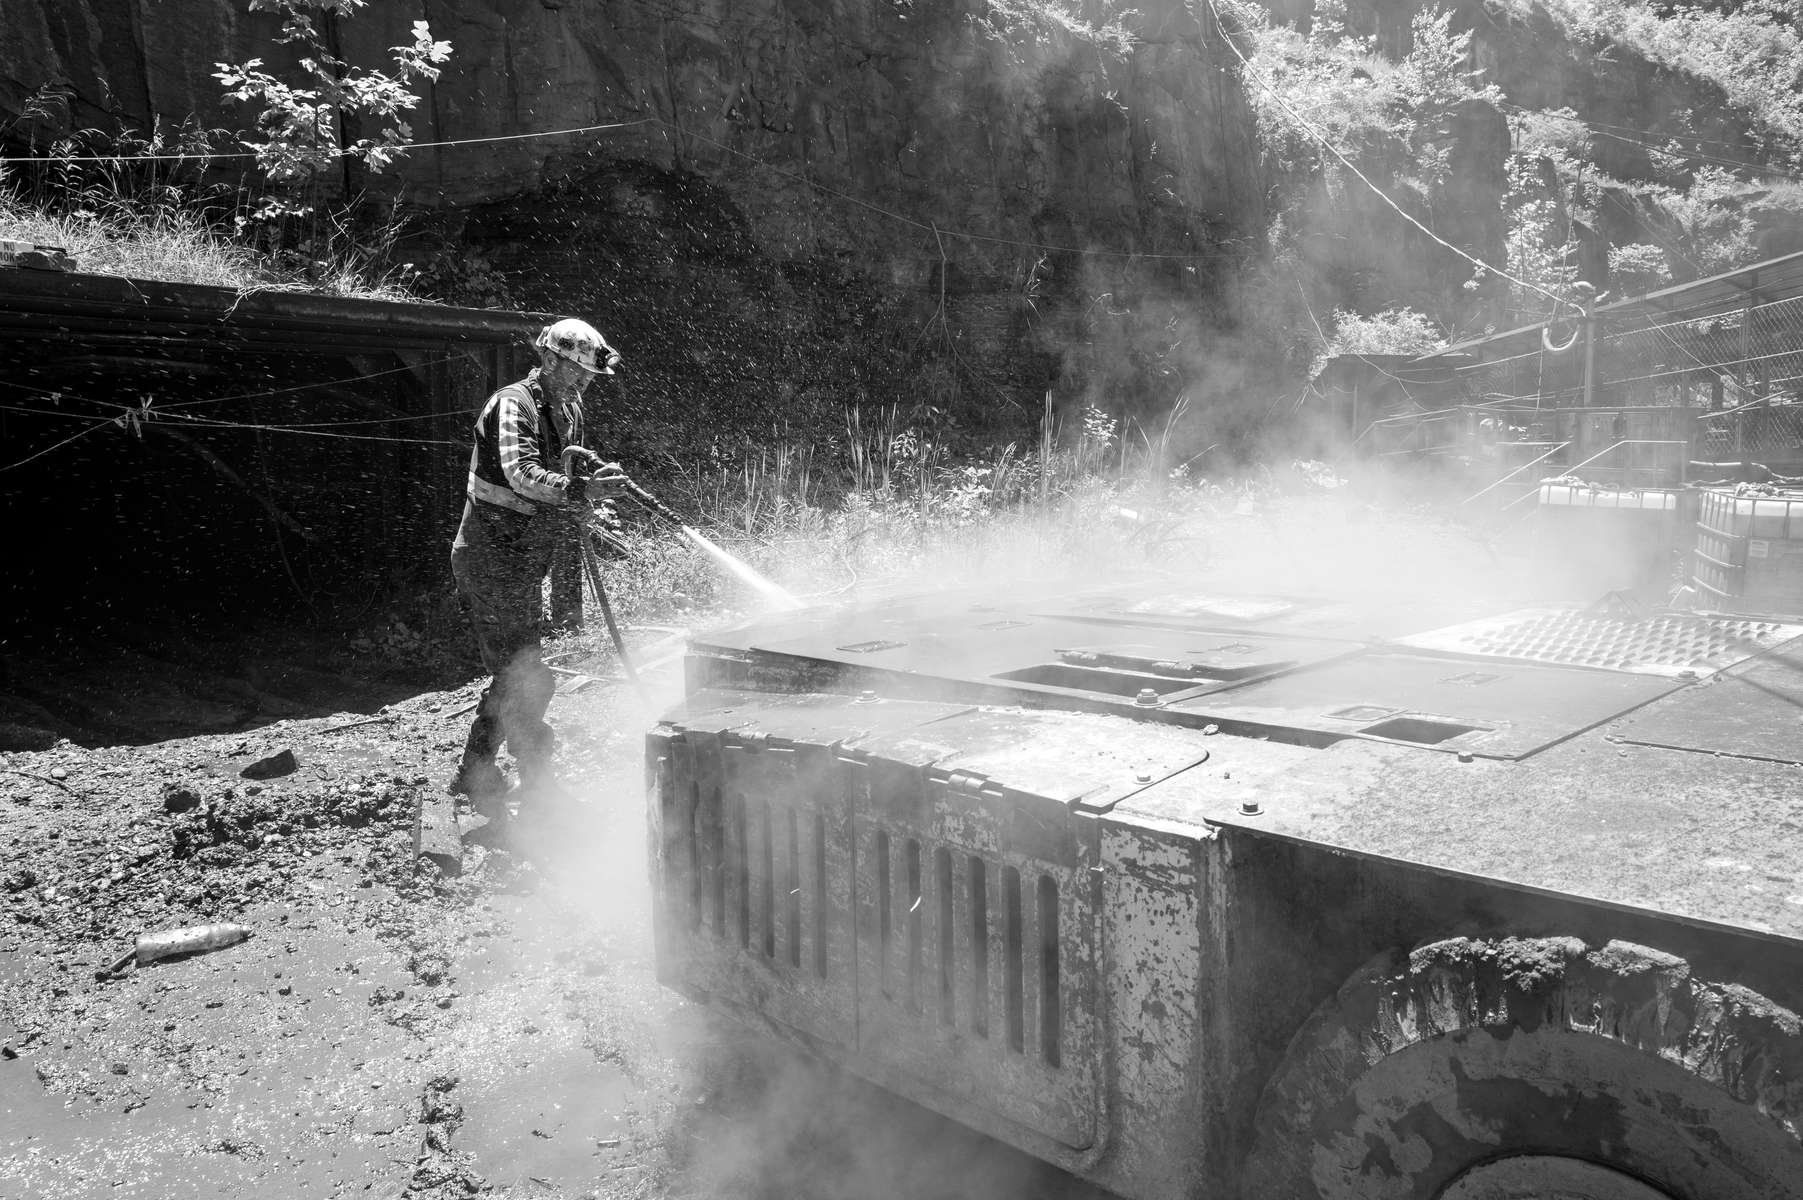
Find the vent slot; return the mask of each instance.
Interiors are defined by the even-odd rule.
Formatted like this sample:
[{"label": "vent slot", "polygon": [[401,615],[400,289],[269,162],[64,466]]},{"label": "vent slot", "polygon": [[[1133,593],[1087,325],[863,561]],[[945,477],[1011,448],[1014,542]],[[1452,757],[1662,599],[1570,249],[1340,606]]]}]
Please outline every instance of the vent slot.
[{"label": "vent slot", "polygon": [[1368,735],[1425,745],[1438,745],[1466,733],[1482,730],[1484,727],[1417,717],[1399,717],[1367,727],[1361,731]]},{"label": "vent slot", "polygon": [[1002,878],[1005,919],[1004,987],[1006,1032],[1009,1049],[1024,1054],[1024,953],[1022,891],[1020,874],[1017,868],[1010,866],[1003,868]]},{"label": "vent slot", "polygon": [[826,978],[828,953],[827,858],[827,835],[825,817],[817,813],[813,820],[814,838],[814,967],[816,975],[822,979]]},{"label": "vent slot", "polygon": [[955,961],[954,891],[952,875],[952,856],[948,849],[941,847],[934,851],[933,862],[937,906],[939,1018],[942,1024],[949,1026],[954,1023]]},{"label": "vent slot", "polygon": [[905,848],[905,891],[907,934],[906,1001],[911,1011],[918,1012],[920,1008],[920,978],[922,947],[922,931],[921,848],[918,839],[908,839]]},{"label": "vent slot", "polygon": [[870,653],[905,647],[907,643],[898,641],[880,639],[863,642],[837,646],[837,650],[853,653]]},{"label": "vent slot", "polygon": [[801,865],[798,814],[790,807],[786,812],[787,851],[785,865],[786,939],[790,966],[798,969],[801,965],[801,933],[802,925],[801,902]]},{"label": "vent slot", "polygon": [[879,989],[884,996],[892,998],[890,970],[894,926],[892,908],[893,886],[890,835],[885,831],[878,831],[875,836],[874,856],[877,869],[876,891],[878,912],[878,967]]},{"label": "vent slot", "polygon": [[970,1002],[972,1031],[980,1038],[988,1038],[989,980],[988,962],[989,918],[986,862],[973,855],[968,858],[969,931],[971,952]]},{"label": "vent slot", "polygon": [[1049,876],[1041,875],[1037,889],[1037,908],[1040,948],[1040,967],[1039,1026],[1041,1055],[1048,1066],[1061,1067],[1061,1044],[1062,1010],[1060,995],[1060,957],[1058,891],[1056,882]]},{"label": "vent slot", "polygon": [[742,794],[734,793],[731,806],[733,875],[736,892],[736,910],[738,925],[738,940],[741,948],[749,950],[751,944],[750,863],[750,836],[748,803]]},{"label": "vent slot", "polygon": [[688,922],[691,930],[699,931],[703,916],[703,890],[705,885],[704,846],[702,823],[702,797],[699,783],[692,783],[689,788],[690,797],[689,812],[690,885],[689,889]]},{"label": "vent slot", "polygon": [[712,788],[707,798],[707,819],[702,825],[707,838],[706,854],[709,898],[711,902],[712,929],[716,938],[724,938],[726,922],[726,898],[727,872],[725,867],[726,835],[723,797],[720,788]]},{"label": "vent slot", "polygon": [[756,803],[754,815],[758,838],[755,860],[759,874],[759,927],[761,951],[767,959],[775,956],[775,890],[774,847],[771,806],[767,800],[761,799]]}]

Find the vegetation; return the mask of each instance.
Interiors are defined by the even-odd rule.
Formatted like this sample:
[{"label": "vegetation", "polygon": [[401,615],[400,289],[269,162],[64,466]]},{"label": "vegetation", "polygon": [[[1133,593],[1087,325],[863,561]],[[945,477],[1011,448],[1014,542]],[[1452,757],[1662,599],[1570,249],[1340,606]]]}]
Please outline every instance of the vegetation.
[{"label": "vegetation", "polygon": [[[368,0],[249,0],[249,10],[276,13],[283,19],[278,44],[295,47],[308,86],[294,86],[264,70],[261,58],[238,65],[220,64],[216,75],[230,100],[258,105],[256,124],[267,140],[243,140],[270,179],[279,182],[313,179],[348,159],[359,160],[378,172],[397,160],[412,137],[411,128],[399,115],[417,106],[419,98],[408,89],[415,80],[435,80],[452,51],[449,41],[435,41],[425,20],[412,23],[412,44],[394,47],[394,74],[358,68],[333,54],[323,24],[351,15]],[[366,118],[381,122],[374,136],[348,137],[347,124]]]},{"label": "vegetation", "polygon": [[1393,307],[1368,317],[1342,308],[1333,314],[1334,334],[1327,348],[1327,355],[1358,354],[1378,355],[1398,354],[1419,355],[1432,353],[1445,347],[1447,341],[1442,331],[1427,315],[1413,309]]},{"label": "vegetation", "polygon": [[[1246,343],[1276,343],[1295,370],[1330,353],[1420,353],[1490,327],[1539,318],[1582,277],[1620,293],[1733,266],[1758,253],[1761,216],[1776,208],[1803,215],[1803,190],[1697,154],[1698,130],[1674,124],[1644,177],[1618,178],[1598,169],[1598,128],[1577,107],[1525,110],[1474,68],[1472,36],[1449,10],[1423,9],[1394,44],[1359,26],[1343,0],[1320,0],[1306,27],[1285,26],[1252,0],[1217,0],[1227,26],[1249,60],[1246,92],[1259,127],[1271,219],[1267,275],[1233,294]],[[1133,506],[1139,494],[1184,489],[1199,465],[1176,461],[1170,423],[1135,423],[1097,410],[1059,430],[1051,453],[1007,445],[1004,425],[958,437],[941,418],[964,389],[984,397],[961,410],[1020,408],[959,346],[942,307],[912,341],[887,309],[848,302],[849,286],[810,263],[771,265],[740,224],[705,220],[729,207],[698,179],[670,174],[655,235],[694,262],[741,262],[740,282],[762,273],[764,290],[715,288],[726,271],[685,275],[699,294],[668,291],[666,264],[630,261],[645,239],[608,244],[610,269],[579,295],[561,278],[562,302],[601,307],[664,286],[662,305],[643,304],[633,391],[620,410],[653,450],[703,464],[684,498],[755,556],[805,538],[818,546],[809,585],[827,586],[828,568],[880,576],[896,564],[864,557],[866,545],[917,560],[937,555],[940,535],[988,536],[1034,506],[1074,515],[1072,530],[1039,529],[1035,546],[1103,528],[1085,504]],[[328,23],[353,17],[366,0],[248,0],[250,8],[280,17],[282,50],[300,64],[286,76],[257,59],[219,66],[221,88],[251,111],[257,131],[243,139],[263,173],[257,187],[222,186],[204,169],[225,143],[218,131],[156,128],[149,136],[85,134],[62,142],[0,190],[0,235],[66,244],[87,269],[251,287],[303,286],[359,295],[403,295],[387,264],[403,219],[396,209],[357,200],[359,172],[389,169],[406,140],[414,86],[434,77],[451,52],[422,23],[377,71],[332,54]],[[1522,22],[1544,10],[1583,54],[1628,53],[1719,88],[1749,125],[1764,163],[1794,166],[1803,135],[1798,19],[1781,0],[1694,4],[1676,0],[1509,0]],[[1123,276],[1098,283],[1082,334],[1109,348],[1091,368],[1098,400],[1116,414],[1134,387],[1181,416],[1204,334],[1192,312],[1163,313]],[[1017,45],[1042,36],[1132,53],[1124,5],[1057,0],[992,0],[976,18]],[[802,441],[776,429],[745,445],[727,435],[704,456],[691,445],[657,444],[654,410],[702,427],[717,415],[676,394],[708,362],[711,373],[745,383],[720,387],[736,418],[779,411],[815,428]],[[1472,213],[1501,144],[1483,144],[1484,162],[1460,162],[1473,128],[1509,115],[1504,210]],[[800,295],[834,295],[848,322],[770,338],[764,313]],[[872,429],[826,430],[849,399],[886,403],[899,396],[906,414]],[[509,290],[531,270],[493,270],[494,302],[545,303],[548,297]],[[874,369],[854,376],[820,350],[855,339]],[[1486,273],[1429,240],[1440,233],[1500,268]],[[1416,230],[1376,199],[1341,154],[1427,231]],[[1023,296],[1040,286],[1043,257],[1023,272]],[[1467,229],[1475,218],[1495,225],[1493,244]],[[594,197],[575,193],[556,202],[592,211]],[[887,390],[857,393],[869,376]],[[742,346],[718,335],[742,328]],[[1044,340],[1077,338],[1048,327]]]},{"label": "vegetation", "polygon": [[[1630,51],[1657,65],[1712,84],[1753,123],[1769,166],[1791,170],[1803,169],[1803,18],[1793,0],[1538,0],[1571,38]],[[1521,17],[1531,12],[1530,0],[1510,0],[1510,7]]]},{"label": "vegetation", "polygon": [[[1295,361],[1316,361],[1337,352],[1401,352],[1387,347],[1433,347],[1445,343],[1431,325],[1459,326],[1470,300],[1459,285],[1471,275],[1471,265],[1435,242],[1427,230],[1455,227],[1472,219],[1454,192],[1461,184],[1453,161],[1470,111],[1497,106],[1502,94],[1470,68],[1470,33],[1455,28],[1451,12],[1429,8],[1415,14],[1403,54],[1382,54],[1376,38],[1350,29],[1342,0],[1319,3],[1306,29],[1278,23],[1251,0],[1226,0],[1220,8],[1245,58],[1246,93],[1256,116],[1274,219],[1269,238],[1273,261],[1293,282],[1304,311],[1279,303]],[[1413,326],[1396,318],[1404,308],[1421,318]],[[1314,315],[1321,308],[1335,315],[1325,324]]]},{"label": "vegetation", "polygon": [[[330,53],[324,27],[363,8],[368,0],[248,0],[249,10],[276,13],[283,21],[277,43],[292,48],[305,84],[290,84],[263,69],[262,59],[221,65],[217,76],[228,99],[253,105],[259,138],[241,139],[264,173],[261,182],[230,184],[216,171],[223,131],[200,129],[192,120],[174,128],[158,123],[148,136],[88,128],[48,145],[41,160],[21,170],[0,169],[0,237],[63,246],[85,271],[245,288],[297,288],[370,298],[411,298],[389,258],[404,221],[397,209],[368,201],[348,174],[337,205],[322,200],[321,175],[354,161],[378,173],[398,160],[412,132],[400,115],[418,103],[409,86],[436,77],[451,44],[433,40],[425,22],[414,22],[412,44],[394,48],[394,73],[359,68]],[[41,90],[25,107],[26,118],[48,115],[63,98],[54,87]],[[349,136],[350,127],[374,123],[366,135]]]}]

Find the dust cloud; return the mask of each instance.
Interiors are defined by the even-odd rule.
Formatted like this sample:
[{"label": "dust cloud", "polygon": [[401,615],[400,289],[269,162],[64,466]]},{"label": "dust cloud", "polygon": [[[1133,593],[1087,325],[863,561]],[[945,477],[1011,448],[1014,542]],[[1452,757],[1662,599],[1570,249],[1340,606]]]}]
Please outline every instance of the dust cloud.
[{"label": "dust cloud", "polygon": [[[541,886],[533,911],[542,945],[606,948],[607,1001],[570,1000],[593,1045],[603,1046],[640,1082],[640,1120],[654,1143],[658,1193],[703,1197],[1028,1197],[1080,1192],[1083,1186],[1031,1158],[870,1086],[794,1048],[687,1002],[653,981],[642,739],[662,711],[681,700],[680,672],[667,668],[647,675],[644,695],[619,686],[594,699],[560,698],[553,714],[569,762],[599,820],[593,829],[560,832],[543,849]],[[1047,511],[998,514],[925,545],[886,548],[907,567],[820,602],[849,607],[899,593],[975,587],[1003,606],[1063,588],[1131,587],[1164,596],[1284,596],[1336,601],[1391,619],[1400,611],[1451,620],[1544,599],[1564,585],[1557,573],[1537,569],[1533,541],[1445,511],[1459,486],[1425,476],[1279,461],[1210,483],[1146,494],[1115,490],[1075,496]],[[773,572],[789,583],[797,573],[778,561]]]}]

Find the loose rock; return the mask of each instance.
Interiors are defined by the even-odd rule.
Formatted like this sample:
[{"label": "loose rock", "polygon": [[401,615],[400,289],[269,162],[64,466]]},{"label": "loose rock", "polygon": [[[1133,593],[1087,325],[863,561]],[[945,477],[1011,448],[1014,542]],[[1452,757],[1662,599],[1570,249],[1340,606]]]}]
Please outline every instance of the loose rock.
[{"label": "loose rock", "polygon": [[165,812],[175,814],[191,811],[199,807],[202,802],[199,793],[190,787],[178,784],[168,784],[163,787],[162,801]]},{"label": "loose rock", "polygon": [[254,780],[262,780],[280,777],[293,773],[298,767],[298,760],[292,749],[284,749],[276,753],[257,760],[244,767],[239,773],[241,777]]}]

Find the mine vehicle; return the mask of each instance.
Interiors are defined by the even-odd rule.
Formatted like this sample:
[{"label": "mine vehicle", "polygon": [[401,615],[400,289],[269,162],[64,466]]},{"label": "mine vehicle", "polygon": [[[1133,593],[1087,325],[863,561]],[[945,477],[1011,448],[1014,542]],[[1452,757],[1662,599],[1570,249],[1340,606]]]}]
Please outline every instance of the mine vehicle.
[{"label": "mine vehicle", "polygon": [[[664,982],[897,1093],[1126,1197],[1702,1200],[1803,1197],[1803,603],[1779,612],[1637,610],[1623,603],[1448,612],[1429,600],[1373,608],[1307,596],[1169,591],[1169,585],[902,598],[852,611],[791,612],[692,642],[685,699],[647,738],[657,951]],[[1706,554],[1745,557],[1750,532],[1720,532]]]}]

